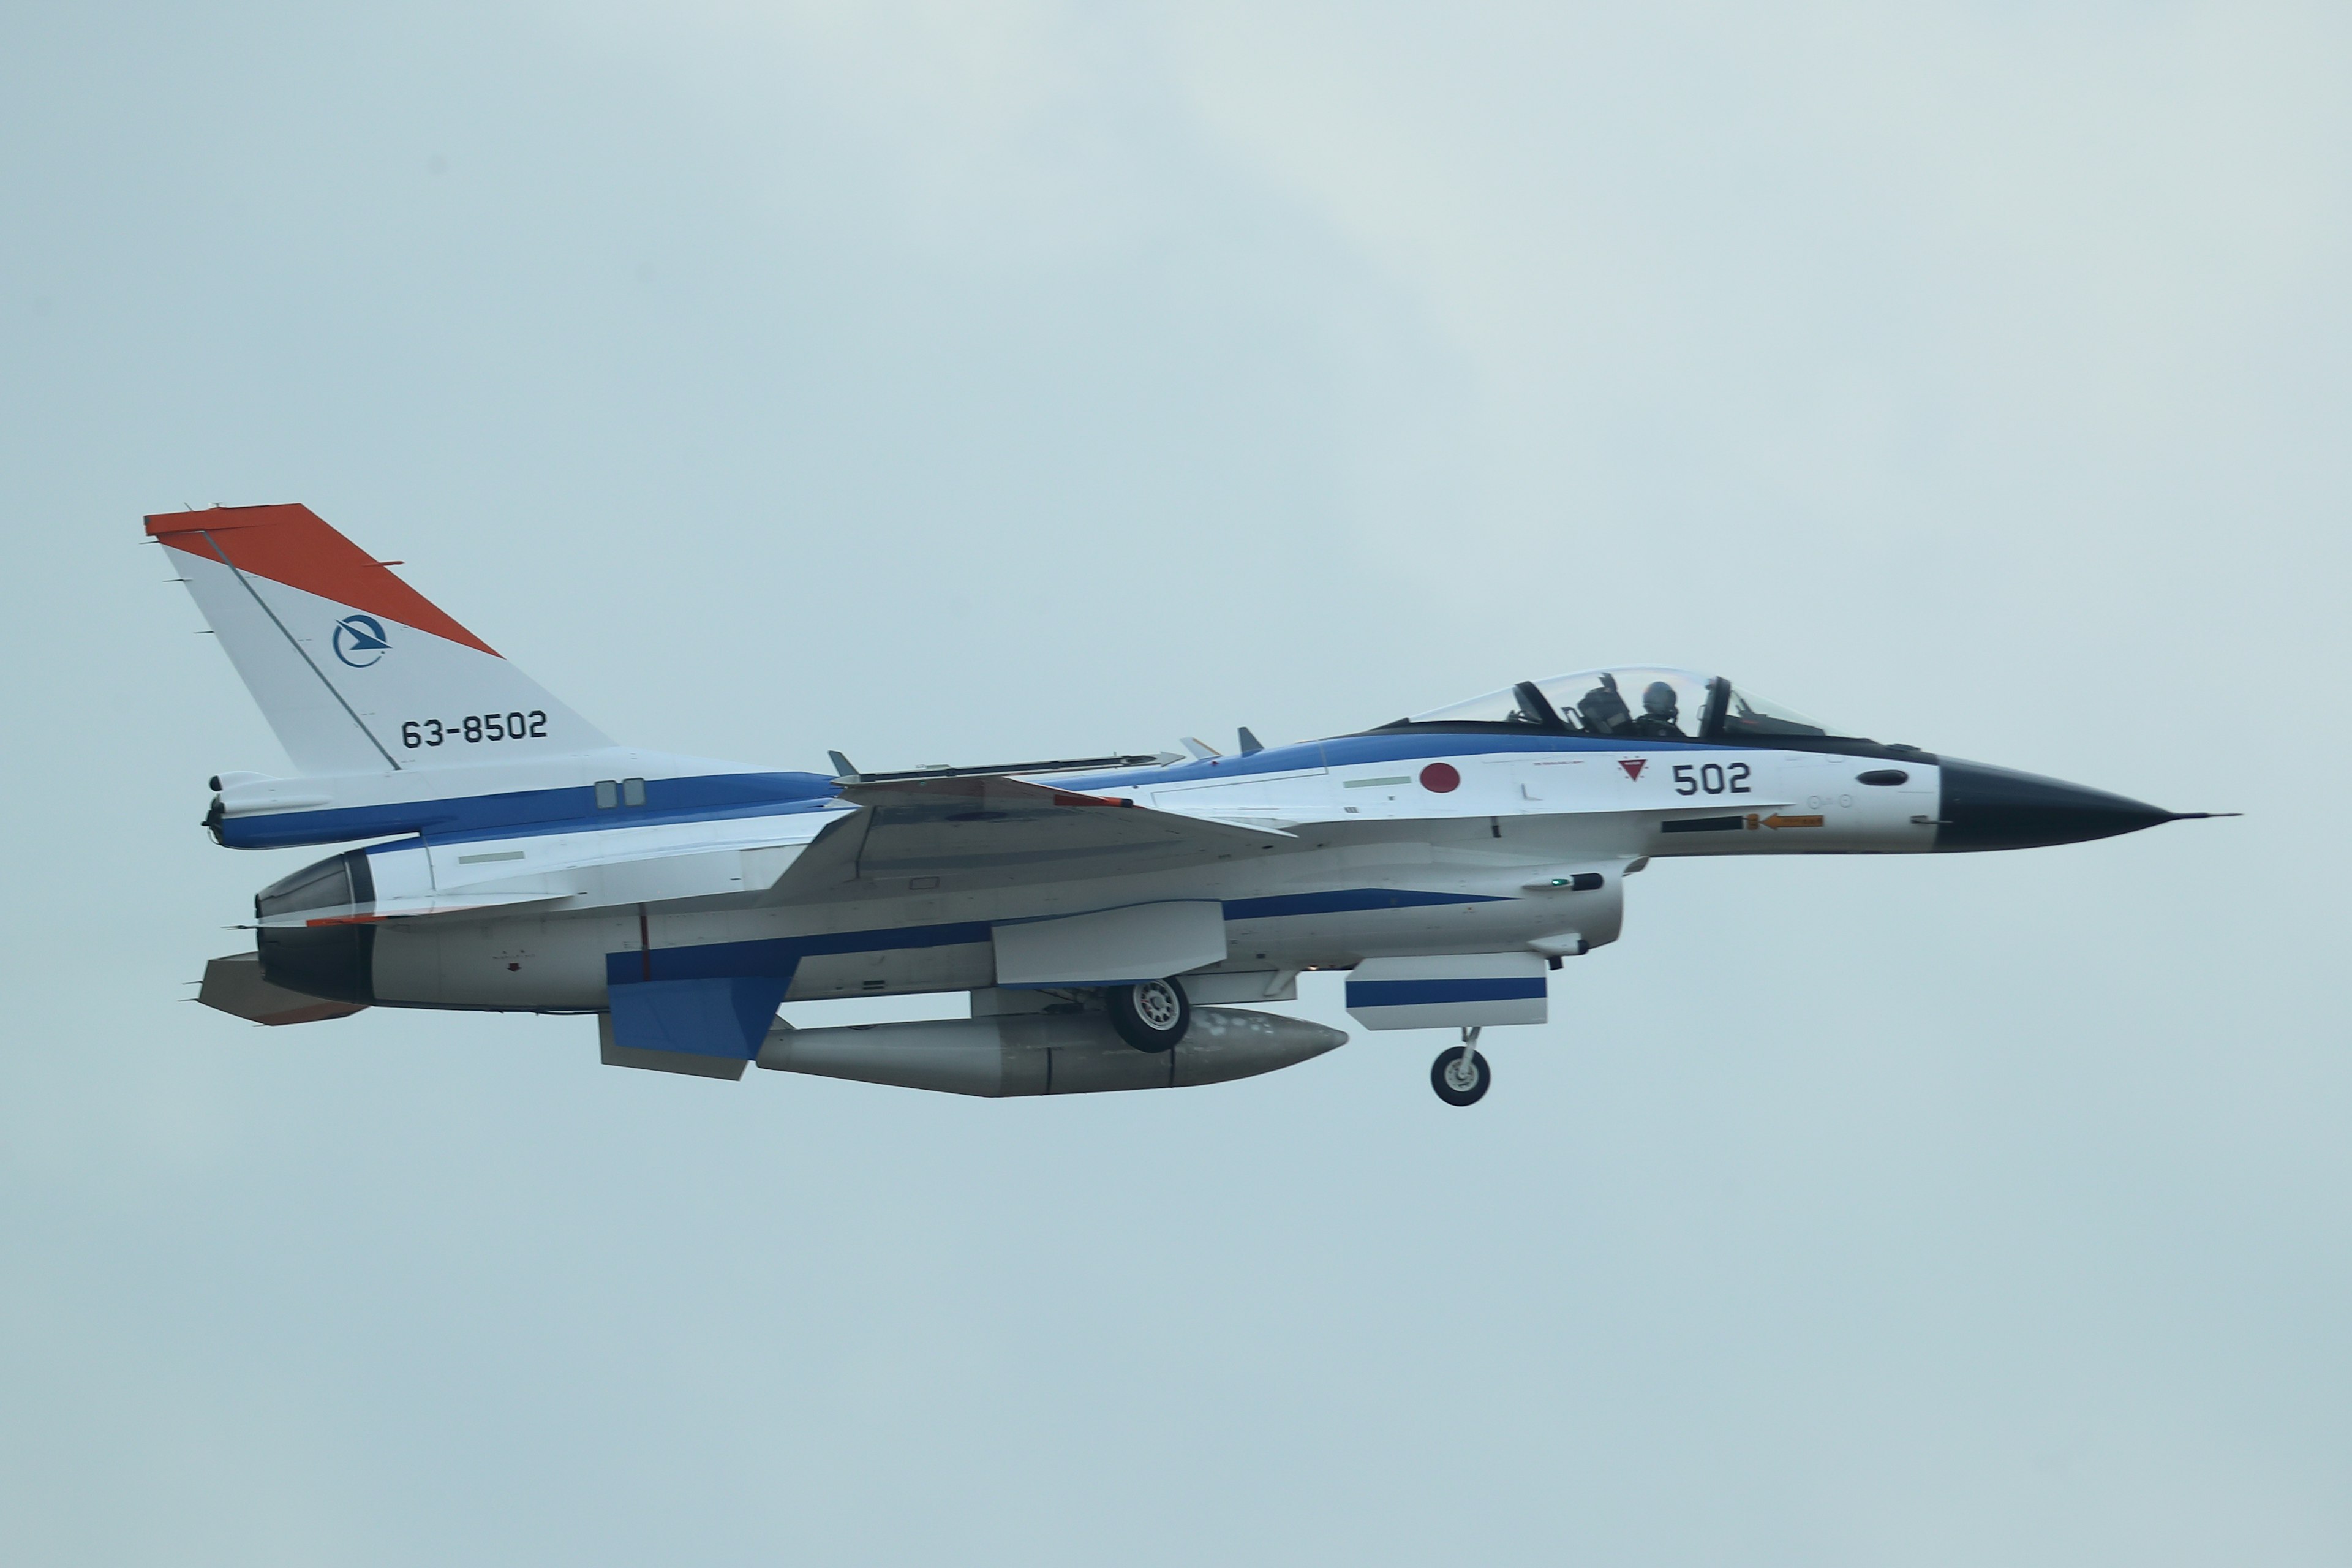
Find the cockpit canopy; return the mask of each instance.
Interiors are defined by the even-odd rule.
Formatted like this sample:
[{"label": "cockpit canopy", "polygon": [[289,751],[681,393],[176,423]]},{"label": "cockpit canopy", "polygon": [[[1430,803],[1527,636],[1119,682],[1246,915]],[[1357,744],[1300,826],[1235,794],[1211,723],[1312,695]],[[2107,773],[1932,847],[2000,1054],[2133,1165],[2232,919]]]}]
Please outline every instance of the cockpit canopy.
[{"label": "cockpit canopy", "polygon": [[1412,716],[1406,725],[1523,725],[1539,731],[1638,740],[1771,743],[1775,738],[1854,738],[1719,679],[1668,668],[1622,667],[1577,672],[1518,684],[1503,690]]}]

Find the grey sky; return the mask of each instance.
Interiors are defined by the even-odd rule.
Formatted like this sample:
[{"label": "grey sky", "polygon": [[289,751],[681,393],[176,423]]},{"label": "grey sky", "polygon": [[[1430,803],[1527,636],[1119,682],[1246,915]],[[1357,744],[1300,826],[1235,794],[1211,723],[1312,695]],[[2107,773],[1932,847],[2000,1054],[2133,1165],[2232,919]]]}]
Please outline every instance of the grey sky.
[{"label": "grey sky", "polygon": [[[2352,1556],[2352,1080],[2340,988],[2347,484],[2352,25],[2324,6],[1432,6],[270,5],[23,9],[0,46],[0,657],[16,808],[1,844],[12,1020],[0,1040],[0,1556],[17,1563],[2338,1563]],[[302,500],[622,739],[803,768],[835,746],[872,767],[1338,732],[1534,675],[1636,658],[1697,665],[1879,737],[2244,818],[2026,855],[1661,865],[1631,886],[1626,938],[1562,974],[1550,1026],[1495,1037],[1496,1093],[1463,1113],[1428,1094],[1429,1036],[1372,1037],[1285,1075],[1200,1091],[996,1105],[763,1073],[737,1087],[601,1068],[583,1022],[397,1013],[265,1032],[179,1001],[256,887],[301,858],[215,850],[196,827],[207,773],[283,758],[137,524],[145,510]],[[1337,986],[1308,984],[1300,1010],[1339,1023]]]}]

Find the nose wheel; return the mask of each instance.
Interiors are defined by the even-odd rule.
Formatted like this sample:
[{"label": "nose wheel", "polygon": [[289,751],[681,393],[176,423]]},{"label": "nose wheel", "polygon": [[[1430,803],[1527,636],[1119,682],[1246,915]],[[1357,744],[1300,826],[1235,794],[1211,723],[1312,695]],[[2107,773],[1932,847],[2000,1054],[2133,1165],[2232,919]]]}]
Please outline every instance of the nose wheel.
[{"label": "nose wheel", "polygon": [[1480,1030],[1475,1026],[1464,1028],[1461,1046],[1442,1052],[1432,1066],[1432,1086],[1440,1099],[1449,1105],[1465,1107],[1475,1103],[1485,1096],[1492,1083],[1491,1068],[1484,1057],[1474,1048]]}]

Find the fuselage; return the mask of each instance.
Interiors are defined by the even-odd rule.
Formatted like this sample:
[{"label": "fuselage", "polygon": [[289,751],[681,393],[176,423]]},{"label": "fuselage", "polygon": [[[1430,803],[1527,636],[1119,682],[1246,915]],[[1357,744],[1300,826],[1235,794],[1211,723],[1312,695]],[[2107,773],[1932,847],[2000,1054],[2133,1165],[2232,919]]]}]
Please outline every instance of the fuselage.
[{"label": "fuselage", "polygon": [[[1807,739],[1805,748],[1516,731],[1500,725],[1400,725],[1381,731],[1161,766],[1039,776],[1059,789],[1266,833],[1262,848],[1202,861],[1019,881],[941,866],[915,876],[872,865],[815,896],[768,902],[767,891],[806,847],[846,812],[836,784],[812,774],[733,773],[643,778],[602,808],[594,784],[431,803],[409,813],[449,824],[341,857],[364,887],[317,885],[315,912],[264,896],[262,952],[273,979],[307,993],[390,1005],[555,1011],[604,1009],[613,984],[756,973],[789,979],[788,1000],[984,989],[994,984],[998,926],[1172,900],[1216,900],[1225,916],[1226,958],[1185,978],[1197,1000],[1246,1000],[1284,995],[1300,970],[1349,967],[1374,956],[1529,949],[1563,960],[1614,941],[1622,923],[1623,879],[1654,858],[1709,855],[1908,853],[1979,846],[1983,806],[1948,801],[1947,764],[1930,753],[1866,742]],[[223,824],[229,834],[347,833],[349,826],[273,812]],[[337,911],[432,907],[430,920]],[[1954,764],[1970,783],[1994,771]]]}]

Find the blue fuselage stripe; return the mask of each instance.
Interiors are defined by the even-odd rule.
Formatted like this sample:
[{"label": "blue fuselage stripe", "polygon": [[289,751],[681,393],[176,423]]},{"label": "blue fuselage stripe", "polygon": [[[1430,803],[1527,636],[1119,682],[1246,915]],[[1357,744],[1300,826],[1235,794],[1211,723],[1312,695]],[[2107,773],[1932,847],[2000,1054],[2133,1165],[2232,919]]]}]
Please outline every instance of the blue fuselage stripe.
[{"label": "blue fuselage stripe", "polygon": [[1361,889],[1232,900],[1223,901],[1224,919],[1234,921],[1482,902],[1508,900],[1497,896],[1398,889]]},{"label": "blue fuselage stripe", "polygon": [[[820,809],[840,793],[831,778],[810,773],[765,772],[649,779],[646,805],[598,810],[592,785],[436,798],[432,800],[227,816],[218,825],[223,844],[237,848],[273,848],[421,834],[441,842],[567,833],[602,828],[739,818]],[[1373,733],[1267,749],[1246,756],[1054,778],[1055,786],[1074,790],[1130,790],[1253,775],[1481,754],[1732,749],[1694,742],[1542,734],[1397,731]]]},{"label": "blue fuselage stripe", "polygon": [[782,814],[820,808],[839,793],[831,780],[810,773],[758,773],[648,779],[646,805],[598,810],[592,784],[349,807],[226,817],[219,826],[223,843],[234,848],[263,848],[314,845],[404,834],[425,834],[441,843]]}]

